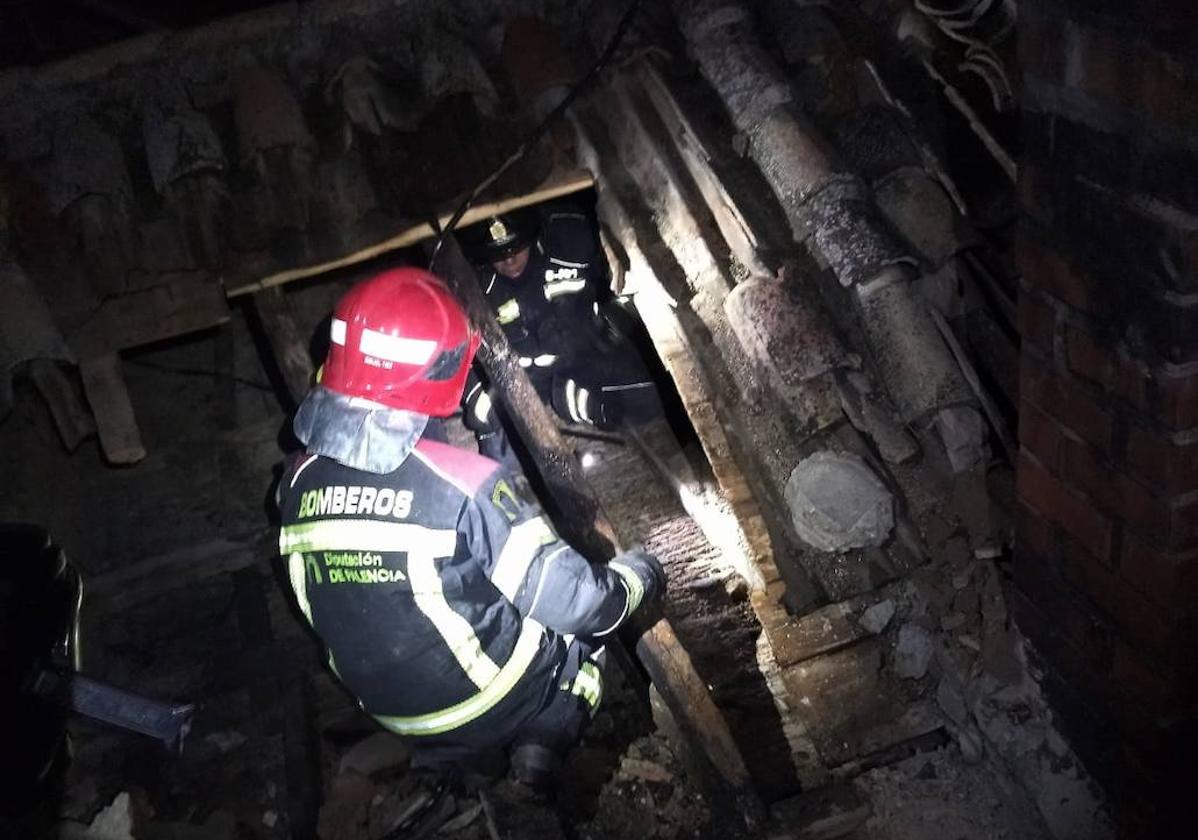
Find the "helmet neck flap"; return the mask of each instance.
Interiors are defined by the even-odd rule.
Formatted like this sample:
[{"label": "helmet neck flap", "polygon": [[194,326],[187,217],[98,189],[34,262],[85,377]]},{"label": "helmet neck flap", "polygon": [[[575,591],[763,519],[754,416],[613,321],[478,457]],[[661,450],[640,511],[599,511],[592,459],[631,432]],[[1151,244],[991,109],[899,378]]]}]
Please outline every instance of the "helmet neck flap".
[{"label": "helmet neck flap", "polygon": [[424,432],[429,420],[428,416],[412,411],[391,408],[362,398],[343,395],[319,385],[310,391],[300,405],[293,422],[294,433],[310,452],[332,459],[345,466],[376,474],[384,474],[394,471],[408,456]]}]

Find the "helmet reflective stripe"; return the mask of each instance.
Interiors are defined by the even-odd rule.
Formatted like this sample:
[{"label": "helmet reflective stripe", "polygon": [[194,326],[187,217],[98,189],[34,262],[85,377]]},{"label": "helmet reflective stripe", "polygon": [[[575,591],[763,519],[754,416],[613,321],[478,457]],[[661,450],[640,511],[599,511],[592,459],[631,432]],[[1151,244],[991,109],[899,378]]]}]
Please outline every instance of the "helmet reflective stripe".
[{"label": "helmet reflective stripe", "polygon": [[332,342],[340,346],[344,346],[346,342],[347,324],[343,319],[332,318],[330,328],[330,338]]},{"label": "helmet reflective stripe", "polygon": [[525,617],[515,648],[494,679],[476,694],[464,701],[446,709],[422,715],[406,717],[378,715],[374,717],[385,727],[396,734],[413,736],[440,734],[462,726],[480,717],[504,699],[525,673],[539,651],[544,630],[540,623]]},{"label": "helmet reflective stripe", "polygon": [[428,363],[437,348],[437,342],[430,340],[412,339],[394,335],[390,335],[369,329],[364,329],[360,335],[359,350],[365,355],[375,357],[387,361],[410,365],[422,365]]}]

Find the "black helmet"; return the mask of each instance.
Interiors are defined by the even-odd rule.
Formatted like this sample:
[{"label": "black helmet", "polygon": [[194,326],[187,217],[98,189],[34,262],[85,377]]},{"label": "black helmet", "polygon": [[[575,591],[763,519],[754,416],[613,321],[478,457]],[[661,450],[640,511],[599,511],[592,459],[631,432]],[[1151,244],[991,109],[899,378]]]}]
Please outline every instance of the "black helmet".
[{"label": "black helmet", "polygon": [[536,233],[535,217],[526,212],[514,212],[490,216],[463,231],[466,246],[469,253],[478,263],[491,263],[499,261],[531,245]]}]

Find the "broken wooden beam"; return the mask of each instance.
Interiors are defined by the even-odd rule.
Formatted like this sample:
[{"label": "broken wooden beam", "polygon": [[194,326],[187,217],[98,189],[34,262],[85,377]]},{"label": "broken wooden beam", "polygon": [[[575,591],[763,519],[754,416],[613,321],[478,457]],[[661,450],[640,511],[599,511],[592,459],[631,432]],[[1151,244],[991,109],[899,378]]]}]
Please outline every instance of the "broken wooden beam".
[{"label": "broken wooden beam", "polygon": [[[538,396],[493,314],[471,268],[454,237],[448,235],[442,248],[437,270],[455,292],[483,337],[479,358],[520,439],[525,443],[559,513],[567,539],[594,560],[606,560],[619,545],[616,529],[603,510],[572,451],[562,437],[553,414]],[[710,763],[729,790],[749,827],[760,825],[766,811],[752,784],[744,760],[723,716],[667,620],[660,617],[635,640],[636,654],[684,734]]]},{"label": "broken wooden beam", "polygon": [[111,353],[82,361],[80,367],[85,392],[94,415],[102,450],[107,460],[114,464],[133,464],[145,458],[146,450],[142,442],[127,388],[120,370],[120,357],[115,353]]},{"label": "broken wooden beam", "polygon": [[253,294],[253,304],[263,330],[273,351],[273,355],[293,404],[297,406],[311,386],[314,370],[307,344],[304,340],[295,319],[292,308],[281,287],[275,286]]}]

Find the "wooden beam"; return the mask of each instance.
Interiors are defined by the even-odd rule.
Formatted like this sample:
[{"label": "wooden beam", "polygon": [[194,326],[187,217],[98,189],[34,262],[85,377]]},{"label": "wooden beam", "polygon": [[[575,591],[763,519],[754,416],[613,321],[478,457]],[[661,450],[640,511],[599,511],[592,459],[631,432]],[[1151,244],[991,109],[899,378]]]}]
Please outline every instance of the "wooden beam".
[{"label": "wooden beam", "polygon": [[253,303],[262,327],[272,349],[274,359],[278,366],[293,404],[297,406],[311,386],[314,370],[307,346],[295,320],[292,309],[281,287],[274,286],[253,294]]},{"label": "wooden beam", "polygon": [[[226,289],[227,296],[231,298],[355,265],[395,250],[411,246],[436,236],[431,223],[423,222],[407,228],[380,242],[334,260],[308,266],[291,269],[272,274],[255,281],[238,284]],[[571,170],[551,176],[546,184],[532,192],[473,206],[463,216],[458,226],[464,227],[490,216],[546,201],[586,189],[594,185],[594,178],[586,170]],[[442,228],[448,224],[454,213],[450,211],[440,215],[438,225]]]},{"label": "wooden beam", "polygon": [[114,464],[133,464],[145,458],[146,451],[142,443],[127,389],[120,370],[120,357],[115,353],[111,353],[82,361],[80,367],[85,392],[94,414],[102,449],[108,461]]},{"label": "wooden beam", "polygon": [[79,358],[94,358],[120,350],[144,345],[225,323],[229,317],[228,307],[218,284],[198,278],[190,281],[164,284],[106,300],[85,324],[68,337],[68,342]]},{"label": "wooden beam", "polygon": [[84,439],[96,433],[95,423],[56,361],[49,359],[34,359],[29,362],[29,376],[48,407],[63,443],[68,451],[73,452]]},{"label": "wooden beam", "polygon": [[739,207],[711,166],[711,155],[666,83],[649,60],[641,58],[635,66],[635,73],[650,102],[667,129],[672,143],[703,198],[730,249],[739,262],[754,276],[769,276],[774,274],[759,256],[757,239]]},{"label": "wooden beam", "polygon": [[[606,560],[620,543],[613,523],[608,519],[572,451],[562,437],[555,418],[538,396],[490,309],[473,270],[452,235],[445,241],[437,269],[464,304],[471,319],[484,337],[479,359],[507,409],[507,415],[535,461],[552,501],[561,514],[561,527],[569,541],[593,560]],[[756,827],[762,823],[766,812],[752,785],[744,760],[723,716],[667,620],[659,618],[635,640],[636,654],[685,735],[716,771],[733,796],[748,826]]]}]

